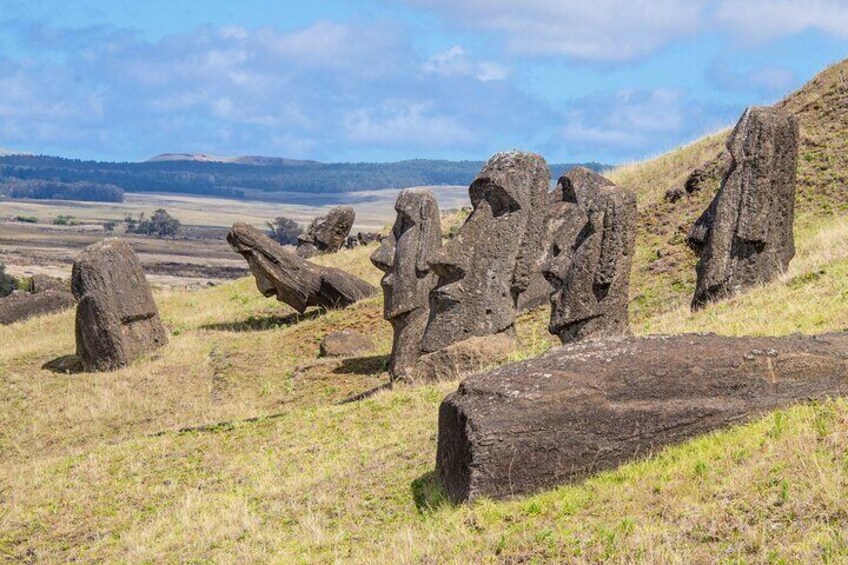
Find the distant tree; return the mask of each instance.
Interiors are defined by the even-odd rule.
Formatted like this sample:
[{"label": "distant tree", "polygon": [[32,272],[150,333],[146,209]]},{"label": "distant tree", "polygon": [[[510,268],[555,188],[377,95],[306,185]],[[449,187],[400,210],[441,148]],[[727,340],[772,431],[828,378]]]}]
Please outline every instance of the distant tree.
[{"label": "distant tree", "polygon": [[145,218],[143,213],[140,214],[138,220],[133,219],[129,214],[125,219],[127,226],[127,232],[162,237],[175,237],[179,232],[181,228],[181,223],[164,209],[157,209],[149,219]]},{"label": "distant tree", "polygon": [[2,263],[0,263],[0,297],[4,297],[9,295],[18,287],[18,283],[17,279],[5,273],[6,266]]},{"label": "distant tree", "polygon": [[107,221],[102,224],[103,229],[106,233],[111,234],[116,230],[117,224],[115,221]]},{"label": "distant tree", "polygon": [[281,216],[271,221],[267,222],[269,229],[269,236],[278,242],[283,245],[293,245],[297,244],[297,238],[302,233],[302,229],[296,221],[286,217]]}]

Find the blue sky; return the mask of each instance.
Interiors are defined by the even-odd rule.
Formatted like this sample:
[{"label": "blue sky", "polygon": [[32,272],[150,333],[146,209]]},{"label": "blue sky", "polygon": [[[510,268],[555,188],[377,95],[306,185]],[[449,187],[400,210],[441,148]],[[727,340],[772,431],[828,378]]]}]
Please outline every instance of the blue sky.
[{"label": "blue sky", "polygon": [[413,158],[484,159],[496,151],[516,148],[540,152],[551,162],[592,160],[616,163],[652,156],[734,122],[747,105],[772,103],[797,88],[824,67],[845,58],[848,45],[848,2],[837,0],[581,0],[341,0],[302,2],[251,0],[228,2],[45,0],[34,2],[0,0],[0,148],[102,160],[142,160],[161,152],[202,152],[223,155],[255,154],[335,161],[380,161]]}]

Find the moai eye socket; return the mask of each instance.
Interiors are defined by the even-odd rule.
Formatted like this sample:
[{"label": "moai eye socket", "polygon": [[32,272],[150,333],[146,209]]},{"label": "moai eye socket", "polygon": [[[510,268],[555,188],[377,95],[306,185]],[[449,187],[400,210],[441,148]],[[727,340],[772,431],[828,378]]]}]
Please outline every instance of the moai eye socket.
[{"label": "moai eye socket", "polygon": [[492,211],[493,216],[497,217],[520,210],[521,206],[502,186],[486,179],[477,181],[473,183],[470,189],[470,197],[475,209],[481,201],[485,200],[489,205]]},{"label": "moai eye socket", "polygon": [[561,250],[559,246],[555,243],[554,243],[551,250],[551,254],[553,258],[557,257],[561,254]]}]

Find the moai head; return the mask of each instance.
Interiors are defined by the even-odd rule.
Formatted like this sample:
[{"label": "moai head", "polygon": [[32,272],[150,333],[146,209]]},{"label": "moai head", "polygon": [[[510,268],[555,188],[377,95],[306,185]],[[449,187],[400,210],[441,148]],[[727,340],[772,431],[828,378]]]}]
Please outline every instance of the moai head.
[{"label": "moai head", "polygon": [[430,191],[421,189],[407,189],[400,193],[395,205],[397,216],[390,234],[382,240],[380,247],[371,256],[372,263],[385,274],[380,282],[384,293],[384,319],[391,320],[418,308],[428,308],[429,293],[435,284],[435,279],[428,262],[441,245],[441,226],[438,207],[434,196]]},{"label": "moai head", "polygon": [[627,307],[628,303],[629,276],[635,242],[636,216],[636,200],[632,193],[614,185],[600,175],[584,169],[569,171],[559,182],[557,192],[562,199],[551,226],[551,244],[549,258],[543,270],[545,276],[554,288],[551,298],[551,315],[549,330],[565,343],[593,336],[624,334],[628,331]]},{"label": "moai head", "polygon": [[513,326],[516,313],[516,297],[530,281],[532,268],[539,268],[536,260],[544,222],[540,218],[549,187],[550,174],[546,163],[540,155],[520,152],[498,153],[487,162],[469,189],[473,210],[455,237],[439,250],[431,261],[431,267],[438,277],[437,287],[430,293],[430,318],[422,342],[423,351],[432,352],[472,337],[489,335],[503,331]]}]

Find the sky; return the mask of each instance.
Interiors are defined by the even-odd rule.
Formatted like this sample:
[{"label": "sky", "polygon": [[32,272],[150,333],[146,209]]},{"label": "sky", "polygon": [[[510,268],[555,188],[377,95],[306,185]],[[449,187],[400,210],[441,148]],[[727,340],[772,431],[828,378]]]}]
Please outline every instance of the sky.
[{"label": "sky", "polygon": [[497,151],[519,149],[541,153],[549,162],[597,161],[614,164],[647,158],[734,123],[747,105],[771,104],[801,86],[826,66],[844,59],[848,48],[848,0],[315,0],[311,1],[259,0],[186,2],[178,0],[0,0],[0,148],[86,159],[138,161],[163,152],[200,152],[218,155],[264,155],[332,161],[390,161],[415,158],[484,160]]}]

